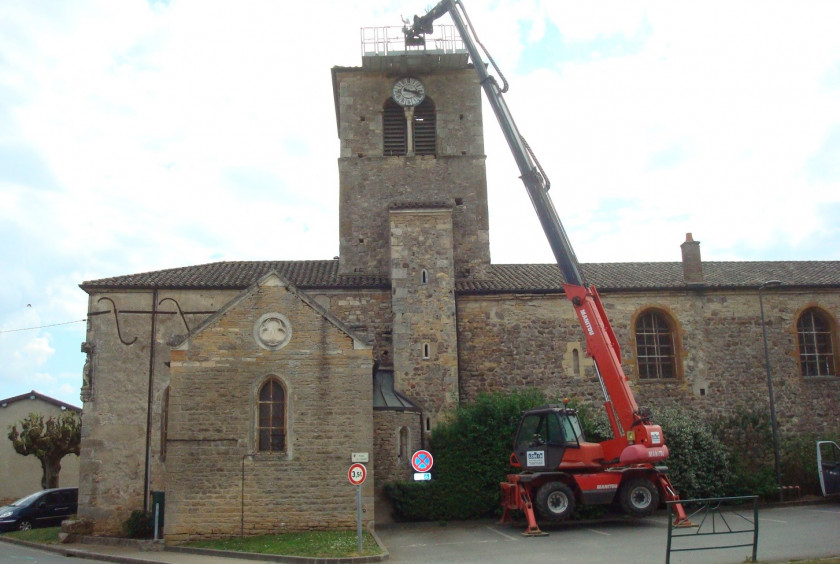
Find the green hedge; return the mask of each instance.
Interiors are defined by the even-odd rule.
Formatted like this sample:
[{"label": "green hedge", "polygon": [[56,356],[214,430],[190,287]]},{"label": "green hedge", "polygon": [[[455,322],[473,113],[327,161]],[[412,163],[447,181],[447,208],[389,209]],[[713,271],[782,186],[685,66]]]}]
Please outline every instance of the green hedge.
[{"label": "green hedge", "polygon": [[711,426],[694,410],[683,408],[661,408],[653,412],[655,424],[661,425],[670,454],[666,462],[668,469],[668,476],[681,499],[717,497],[726,495],[726,486],[731,478],[729,468],[729,456],[723,444],[714,436]]},{"label": "green hedge", "polygon": [[726,496],[758,495],[763,498],[771,497],[778,493],[774,469],[772,435],[769,417],[769,412],[764,413],[752,408],[738,407],[733,415],[711,418],[711,425],[716,438],[729,454],[730,473],[724,488]]},{"label": "green hedge", "polygon": [[835,425],[833,429],[820,433],[809,433],[798,436],[781,436],[780,441],[780,461],[782,480],[782,485],[793,485],[800,486],[803,495],[822,495],[819,480],[818,470],[816,460],[816,442],[822,440],[832,440],[840,445],[840,425]]}]

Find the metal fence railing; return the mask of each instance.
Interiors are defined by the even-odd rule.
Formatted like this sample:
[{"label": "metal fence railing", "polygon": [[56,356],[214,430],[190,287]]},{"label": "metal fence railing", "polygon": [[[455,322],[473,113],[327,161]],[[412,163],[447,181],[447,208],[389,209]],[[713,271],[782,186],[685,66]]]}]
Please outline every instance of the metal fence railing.
[{"label": "metal fence railing", "polygon": [[[758,508],[758,496],[733,497],[697,499],[667,502],[669,521],[666,556],[666,564],[670,564],[671,553],[678,552],[737,548],[740,547],[751,547],[751,561],[756,562],[759,529]],[[674,526],[673,504],[681,503],[686,511],[691,525],[687,527]]]},{"label": "metal fence railing", "polygon": [[434,31],[424,36],[420,44],[407,44],[403,28],[391,26],[383,27],[369,27],[361,28],[361,46],[362,56],[384,56],[396,53],[402,53],[410,51],[424,51],[438,53],[456,53],[465,52],[465,48],[462,40],[455,27],[451,25],[436,25]]}]

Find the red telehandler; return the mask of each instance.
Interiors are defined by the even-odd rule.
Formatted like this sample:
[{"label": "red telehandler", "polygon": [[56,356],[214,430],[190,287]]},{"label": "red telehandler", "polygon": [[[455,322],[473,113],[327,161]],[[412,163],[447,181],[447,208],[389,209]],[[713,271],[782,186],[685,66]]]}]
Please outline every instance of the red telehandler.
[{"label": "red telehandler", "polygon": [[[532,152],[521,136],[502,96],[508,87],[501,88],[483,63],[476,44],[480,45],[461,0],[443,0],[422,16],[415,16],[412,24],[404,27],[407,43],[416,44],[433,31],[433,21],[448,13],[458,31],[518,166],[524,183],[564,278],[563,290],[575,309],[585,336],[587,353],[594,361],[605,399],[604,404],[614,438],[598,443],[585,442],[576,410],[553,404],[523,413],[514,442],[511,465],[522,470],[509,476],[501,485],[502,520],[509,520],[511,510],[521,510],[529,520],[526,535],[540,534],[534,508],[545,520],[564,520],[572,514],[576,504],[610,504],[617,500],[625,512],[634,517],[650,516],[662,500],[680,501],[660,463],[670,455],[661,428],[651,422],[650,414],[638,407],[622,368],[619,346],[595,287],[586,283],[574,252],[548,193],[550,184]],[[676,525],[689,525],[682,504],[675,504]],[[491,64],[496,64],[485,51]]]}]

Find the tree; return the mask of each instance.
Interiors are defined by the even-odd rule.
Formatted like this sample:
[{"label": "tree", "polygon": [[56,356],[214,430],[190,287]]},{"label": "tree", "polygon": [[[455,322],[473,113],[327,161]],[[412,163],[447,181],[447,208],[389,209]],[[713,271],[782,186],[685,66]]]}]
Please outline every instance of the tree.
[{"label": "tree", "polygon": [[12,426],[9,432],[8,437],[13,444],[15,451],[23,456],[34,455],[41,463],[43,473],[41,483],[42,488],[46,489],[58,487],[58,480],[61,467],[60,462],[64,456],[71,453],[78,456],[80,452],[81,428],[81,419],[72,412],[66,412],[57,417],[50,417],[45,420],[44,416],[31,413],[19,423],[22,431],[18,432],[17,425]]}]

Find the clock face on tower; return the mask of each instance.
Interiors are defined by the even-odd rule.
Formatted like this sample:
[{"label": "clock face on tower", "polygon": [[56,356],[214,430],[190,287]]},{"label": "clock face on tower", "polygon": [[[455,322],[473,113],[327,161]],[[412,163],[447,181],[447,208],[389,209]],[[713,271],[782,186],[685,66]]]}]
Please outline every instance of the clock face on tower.
[{"label": "clock face on tower", "polygon": [[399,104],[403,106],[416,106],[420,104],[425,97],[425,88],[421,81],[415,78],[410,77],[401,78],[395,82],[392,88],[392,98]]}]

